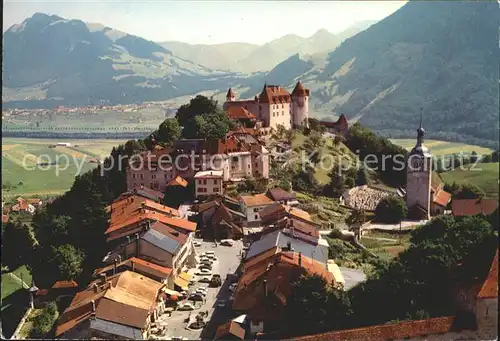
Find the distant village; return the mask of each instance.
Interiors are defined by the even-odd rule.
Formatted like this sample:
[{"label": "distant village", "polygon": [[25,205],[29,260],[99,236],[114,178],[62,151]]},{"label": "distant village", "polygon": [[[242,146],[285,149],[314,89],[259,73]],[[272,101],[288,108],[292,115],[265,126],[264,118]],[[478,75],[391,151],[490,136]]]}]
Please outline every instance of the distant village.
[{"label": "distant village", "polygon": [[[361,270],[340,267],[329,254],[329,243],[325,237],[330,231],[312,218],[310,213],[297,207],[299,203],[296,191],[273,187],[259,193],[230,196],[229,191],[248,179],[269,183],[270,165],[292,149],[289,141],[272,141],[271,135],[279,129],[309,129],[309,91],[299,81],[291,92],[277,85],[264,85],[262,92],[253,99],[239,100],[232,89],[228,90],[223,109],[228,117],[243,124],[220,139],[180,139],[168,148],[155,143],[134,162],[146,165],[140,168],[132,161],[126,170],[127,190],[106,208],[109,224],[104,232],[109,253],[102,260],[102,267],[95,269],[93,282],[84,287],[73,281],[58,281],[50,288],[31,287],[31,305],[36,306],[62,295],[72,295],[72,301],[56,322],[55,337],[63,339],[164,339],[177,340],[206,338],[200,330],[213,330],[209,338],[225,340],[267,339],[282,326],[286,317],[284,309],[292,292],[291,284],[303,275],[318,275],[334,288],[346,292],[367,278]],[[461,216],[492,212],[498,208],[497,200],[453,200],[440,181],[434,177],[430,166],[431,152],[424,144],[424,128],[419,126],[415,146],[409,155],[419,162],[407,174],[407,186],[394,192],[367,185],[349,188],[338,199],[346,208],[373,212],[381,200],[388,196],[396,196],[405,200],[410,218],[420,224],[439,214]],[[475,328],[457,331],[453,327],[453,316],[392,323],[294,338],[298,340],[425,340],[491,339],[496,337],[497,320],[498,250],[486,278],[473,295],[473,303],[469,307],[475,321]],[[40,199],[25,199],[19,197],[14,205],[3,211],[2,222],[8,221],[10,212],[24,211],[30,214],[44,204]],[[191,155],[217,157],[217,167],[213,168],[200,157],[196,163],[177,164],[164,161],[164,156]],[[349,125],[343,114],[336,122],[323,122],[329,135],[346,135]],[[357,240],[371,227],[369,221],[352,226],[341,232]],[[119,106],[111,110],[137,110],[132,106]],[[4,111],[3,116],[21,114],[22,111]],[[84,110],[110,110],[110,107],[89,107]],[[57,108],[55,112],[69,112],[74,109]],[[177,205],[165,205],[177,201]]]}]

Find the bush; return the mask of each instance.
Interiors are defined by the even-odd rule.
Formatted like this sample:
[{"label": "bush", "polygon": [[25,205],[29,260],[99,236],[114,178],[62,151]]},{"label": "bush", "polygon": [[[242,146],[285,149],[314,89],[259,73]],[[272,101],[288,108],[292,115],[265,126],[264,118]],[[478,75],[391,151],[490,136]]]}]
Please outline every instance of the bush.
[{"label": "bush", "polygon": [[328,237],[331,238],[341,239],[343,235],[339,228],[333,228],[331,232],[329,233]]},{"label": "bush", "polygon": [[57,306],[55,302],[49,302],[39,315],[36,316],[33,321],[33,332],[34,336],[38,336],[39,337],[44,336],[51,331],[52,328],[59,316],[58,310]]},{"label": "bush", "polygon": [[382,222],[389,223],[397,223],[404,219],[407,213],[407,208],[405,202],[401,198],[394,196],[389,196],[382,199],[379,203],[377,207],[375,212],[377,220]]}]

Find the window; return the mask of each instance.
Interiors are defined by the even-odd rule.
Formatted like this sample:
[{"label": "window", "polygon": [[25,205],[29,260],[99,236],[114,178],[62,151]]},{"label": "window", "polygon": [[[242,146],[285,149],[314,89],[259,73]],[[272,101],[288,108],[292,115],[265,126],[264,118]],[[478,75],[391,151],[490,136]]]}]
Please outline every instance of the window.
[{"label": "window", "polygon": [[256,220],[258,220],[258,215],[255,215],[254,218]]},{"label": "window", "polygon": [[252,168],[251,167],[250,163],[249,165],[248,163],[248,169]]},{"label": "window", "polygon": [[254,207],[253,212],[259,212],[259,208],[255,208]]},{"label": "window", "polygon": [[133,180],[134,179],[136,178],[136,174],[134,172],[132,175]]},{"label": "window", "polygon": [[154,173],[151,177],[152,179],[156,179],[156,175]]},{"label": "window", "polygon": [[282,111],[282,116],[284,116],[284,111]]},{"label": "window", "polygon": [[164,174],[165,179],[169,178],[168,177],[168,175],[166,174]]},{"label": "window", "polygon": [[282,102],[282,108],[284,108],[284,104]]},{"label": "window", "polygon": [[219,192],[219,188],[214,188],[214,192]]},{"label": "window", "polygon": [[200,179],[199,181],[198,179],[198,184],[200,184],[201,185],[203,181]]},{"label": "window", "polygon": [[203,181],[204,186],[205,185],[207,184],[207,180],[205,178]]},{"label": "window", "polygon": [[489,308],[486,308],[485,315],[487,318],[489,315]]},{"label": "window", "polygon": [[218,180],[216,179],[214,179],[214,185],[217,185],[218,184]]},{"label": "window", "polygon": [[144,174],[140,174],[140,179],[144,179]]}]

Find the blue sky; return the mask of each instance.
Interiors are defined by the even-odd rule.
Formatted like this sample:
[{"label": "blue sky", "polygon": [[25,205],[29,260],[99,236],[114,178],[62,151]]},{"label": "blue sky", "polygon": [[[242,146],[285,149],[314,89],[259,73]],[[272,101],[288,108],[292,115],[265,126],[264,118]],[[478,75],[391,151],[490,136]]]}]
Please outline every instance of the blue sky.
[{"label": "blue sky", "polygon": [[403,5],[406,1],[317,1],[207,1],[112,1],[108,0],[76,1],[4,0],[3,31],[38,12],[58,15],[70,19],[80,19],[87,22],[100,23],[110,27],[154,41],[176,40],[196,44],[212,44],[228,42],[245,42],[261,44],[291,33],[306,37],[323,28],[333,33],[339,32],[357,22],[367,20],[379,20],[391,14]]}]

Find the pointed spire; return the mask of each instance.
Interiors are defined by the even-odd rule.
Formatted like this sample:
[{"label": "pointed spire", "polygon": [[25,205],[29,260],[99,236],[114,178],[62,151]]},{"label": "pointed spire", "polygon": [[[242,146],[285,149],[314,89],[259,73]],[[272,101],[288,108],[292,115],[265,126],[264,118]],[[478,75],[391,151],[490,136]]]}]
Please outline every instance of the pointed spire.
[{"label": "pointed spire", "polygon": [[419,127],[417,130],[417,146],[422,146],[422,145],[424,141],[424,137],[425,131],[422,126],[423,114],[423,107],[421,107],[420,118],[420,122]]},{"label": "pointed spire", "polygon": [[234,97],[235,97],[235,94],[232,89],[233,88],[229,88],[228,93],[227,91],[226,99],[230,99]]},{"label": "pointed spire", "polygon": [[304,97],[308,95],[308,92],[303,86],[299,80],[296,85],[293,91],[292,92],[292,97]]}]

